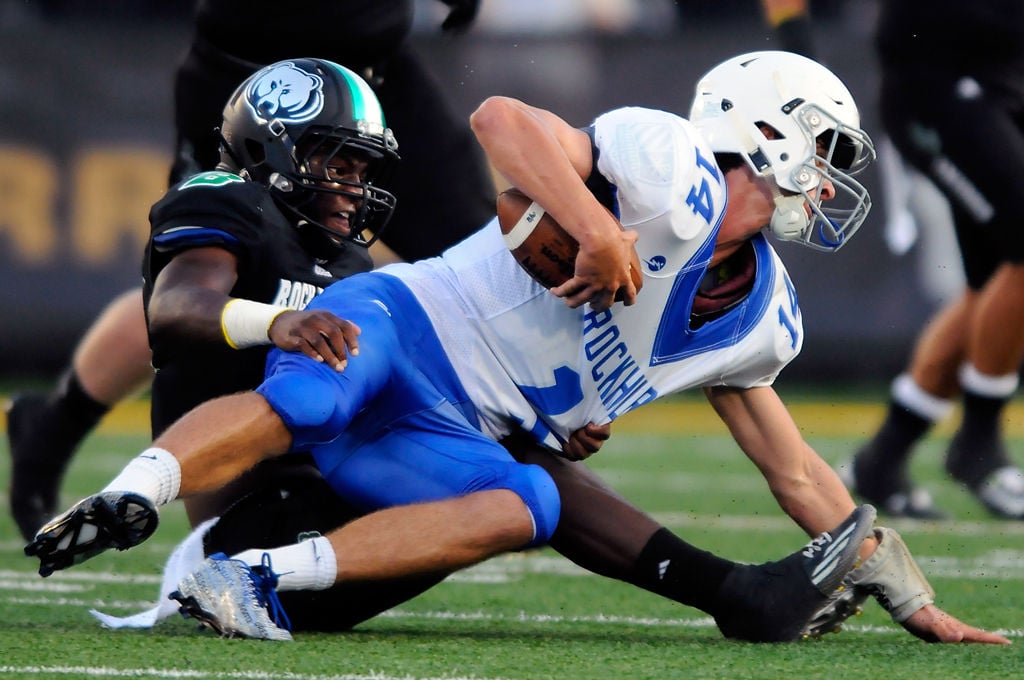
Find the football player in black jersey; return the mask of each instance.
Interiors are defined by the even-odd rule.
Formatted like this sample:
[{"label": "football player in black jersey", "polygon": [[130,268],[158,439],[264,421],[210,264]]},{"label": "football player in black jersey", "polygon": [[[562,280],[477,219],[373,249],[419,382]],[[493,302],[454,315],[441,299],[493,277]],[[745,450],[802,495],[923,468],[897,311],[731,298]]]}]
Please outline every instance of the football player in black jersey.
[{"label": "football player in black jersey", "polygon": [[[355,328],[330,314],[300,311],[327,283],[373,267],[366,247],[384,230],[395,206],[395,197],[375,183],[390,174],[398,160],[396,139],[384,122],[382,109],[366,82],[352,71],[324,60],[297,59],[268,66],[247,80],[226,104],[221,130],[221,160],[217,170],[197,174],[172,187],[150,212],[152,232],[143,263],[144,294],[155,375],[152,392],[152,429],[156,435],[193,407],[214,397],[256,387],[262,378],[269,345],[300,351],[343,369],[346,348],[355,344]],[[222,511],[225,505],[204,498],[186,505],[192,524]]]},{"label": "football player in black jersey", "polygon": [[[266,0],[196,0],[193,42],[175,73],[174,96],[177,148],[169,182],[172,186],[201,170],[212,170],[220,160],[216,133],[224,103],[241,81],[266,64],[308,53],[348,66],[369,81],[388,116],[389,125],[403,141],[403,160],[388,183],[402,201],[374,256],[384,261],[397,257],[409,261],[437,254],[476,229],[492,216],[494,191],[489,171],[465,121],[452,111],[433,75],[424,66],[407,40],[413,23],[413,0],[363,0],[343,3],[311,0],[294,9],[311,21],[273,22],[279,4]],[[8,433],[12,462],[10,505],[16,523],[26,540],[56,511],[61,477],[76,448],[114,404],[146,387],[152,378],[151,356],[146,337],[141,288],[118,295],[101,313],[77,345],[70,364],[49,394],[27,393],[17,395],[8,407]],[[464,31],[474,20],[479,0],[440,0],[452,8],[442,27],[446,31]]]},{"label": "football player in black jersey", "polygon": [[997,517],[1024,520],[1024,471],[1012,458],[1001,433],[1004,409],[1017,392],[1018,376],[1024,354],[1024,233],[1021,229],[1019,198],[1024,192],[1024,5],[1018,0],[983,0],[967,3],[957,0],[905,0],[881,4],[877,37],[882,74],[880,103],[883,121],[895,147],[908,162],[932,180],[949,201],[967,283],[964,293],[935,314],[920,334],[907,369],[895,379],[885,421],[874,435],[841,470],[850,489],[892,515],[930,518],[943,516],[926,491],[912,485],[907,468],[914,448],[935,423],[949,415],[959,394],[963,417],[946,453],[945,470]]}]

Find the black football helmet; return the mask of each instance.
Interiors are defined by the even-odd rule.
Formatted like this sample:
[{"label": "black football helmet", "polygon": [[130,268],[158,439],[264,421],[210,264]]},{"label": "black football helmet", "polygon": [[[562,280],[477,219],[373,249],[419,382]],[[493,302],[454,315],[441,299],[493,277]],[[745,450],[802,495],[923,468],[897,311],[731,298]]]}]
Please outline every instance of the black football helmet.
[{"label": "black football helmet", "polygon": [[[339,193],[358,199],[358,213],[350,219],[349,242],[368,247],[379,235],[392,215],[397,199],[378,185],[399,161],[397,140],[386,126],[380,103],[367,83],[357,73],[330,61],[314,58],[298,58],[270,64],[246,79],[231,96],[224,110],[221,131],[221,164],[251,180],[268,186],[277,203],[294,217],[312,249],[327,255],[341,247],[336,234],[318,220],[315,201],[320,192]],[[363,182],[328,179],[326,169],[333,157],[354,157],[369,164]],[[317,155],[325,159],[322,171],[315,174],[309,160]],[[372,231],[372,238],[364,237],[364,230]]]}]

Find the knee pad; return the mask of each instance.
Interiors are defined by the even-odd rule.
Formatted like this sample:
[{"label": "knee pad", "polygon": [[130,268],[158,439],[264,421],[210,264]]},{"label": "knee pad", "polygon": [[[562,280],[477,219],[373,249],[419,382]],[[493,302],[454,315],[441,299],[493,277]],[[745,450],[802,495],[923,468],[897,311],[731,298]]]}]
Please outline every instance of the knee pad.
[{"label": "knee pad", "polygon": [[[336,384],[311,372],[292,371],[286,374],[271,375],[256,389],[283,421],[293,437],[293,450],[305,450],[312,443],[334,439],[348,424],[348,419],[336,406],[338,400],[334,394],[338,388]],[[309,397],[316,394],[316,398]]]},{"label": "knee pad", "polygon": [[535,529],[533,540],[525,547],[533,547],[543,545],[549,542],[557,527],[561,505],[559,492],[551,476],[541,466],[515,464],[510,466],[503,486],[519,495],[532,515]]}]

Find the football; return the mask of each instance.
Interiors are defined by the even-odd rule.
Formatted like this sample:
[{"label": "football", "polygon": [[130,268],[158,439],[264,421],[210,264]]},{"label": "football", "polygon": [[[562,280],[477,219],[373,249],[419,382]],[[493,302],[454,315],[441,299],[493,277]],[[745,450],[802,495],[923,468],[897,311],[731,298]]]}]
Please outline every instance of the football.
[{"label": "football", "polygon": [[[537,282],[546,288],[559,286],[574,275],[575,261],[579,248],[578,242],[563,229],[553,218],[521,191],[513,187],[502,191],[497,198],[497,218],[508,248],[519,263]],[[637,291],[642,285],[642,274],[638,257],[634,252],[631,273]],[[617,294],[615,299],[620,300],[622,296]]]}]

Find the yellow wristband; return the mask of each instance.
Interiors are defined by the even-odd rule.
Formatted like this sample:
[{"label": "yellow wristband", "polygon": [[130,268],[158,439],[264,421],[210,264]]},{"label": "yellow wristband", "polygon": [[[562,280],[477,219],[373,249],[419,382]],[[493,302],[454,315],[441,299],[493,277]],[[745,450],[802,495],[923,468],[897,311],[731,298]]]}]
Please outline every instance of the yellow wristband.
[{"label": "yellow wristband", "polygon": [[227,344],[234,349],[241,349],[256,346],[271,344],[268,333],[273,321],[282,313],[290,310],[286,307],[267,304],[244,299],[234,298],[224,305],[221,315],[221,330]]}]

